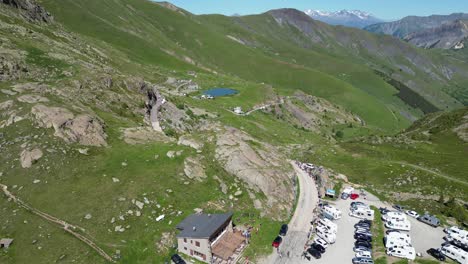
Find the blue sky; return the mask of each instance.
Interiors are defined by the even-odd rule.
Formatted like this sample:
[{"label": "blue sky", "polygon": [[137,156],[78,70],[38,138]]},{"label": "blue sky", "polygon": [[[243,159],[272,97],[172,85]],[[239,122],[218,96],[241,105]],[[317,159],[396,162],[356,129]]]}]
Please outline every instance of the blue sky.
[{"label": "blue sky", "polygon": [[456,12],[461,12],[468,13],[468,0],[231,0],[227,1],[223,0],[170,0],[168,1],[191,12],[197,14],[204,14],[219,13],[227,15],[238,14],[257,14],[272,9],[288,7],[295,8],[300,10],[311,9],[316,9],[328,11],[335,11],[345,9],[356,9],[369,12],[380,18],[388,20],[401,18],[405,16],[412,15],[426,16],[433,14],[448,14]]}]

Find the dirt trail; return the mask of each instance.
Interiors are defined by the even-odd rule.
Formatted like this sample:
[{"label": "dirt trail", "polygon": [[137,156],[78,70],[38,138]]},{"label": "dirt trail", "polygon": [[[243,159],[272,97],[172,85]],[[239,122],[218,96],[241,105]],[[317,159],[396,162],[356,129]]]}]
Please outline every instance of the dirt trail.
[{"label": "dirt trail", "polygon": [[39,216],[48,221],[56,224],[61,226],[64,230],[80,240],[85,243],[96,251],[100,255],[108,261],[115,263],[115,260],[111,257],[94,242],[93,241],[78,233],[74,230],[79,230],[84,231],[84,229],[80,227],[72,225],[62,220],[43,212],[36,209],[30,206],[14,195],[8,191],[8,187],[6,185],[0,184],[0,187],[6,196],[21,207],[22,207],[30,212]]},{"label": "dirt trail", "polygon": [[401,165],[409,166],[416,169],[424,171],[437,176],[440,177],[447,179],[447,180],[456,182],[464,185],[468,185],[468,183],[464,181],[450,176],[421,166],[405,162],[394,162]]}]

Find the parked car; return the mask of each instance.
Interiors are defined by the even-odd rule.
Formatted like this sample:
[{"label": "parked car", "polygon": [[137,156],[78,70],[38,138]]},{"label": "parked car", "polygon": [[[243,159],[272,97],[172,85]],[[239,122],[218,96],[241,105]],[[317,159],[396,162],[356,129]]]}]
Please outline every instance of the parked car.
[{"label": "parked car", "polygon": [[386,208],[382,207],[380,207],[379,210],[382,215],[387,213],[391,211],[390,210]]},{"label": "parked car", "polygon": [[320,245],[326,249],[328,247],[328,243],[324,240],[318,237],[316,237],[313,242]]},{"label": "parked car", "polygon": [[353,250],[353,251],[357,253],[358,252],[362,252],[366,251],[367,253],[367,251],[372,253],[372,249],[370,248],[369,248],[362,246],[356,246],[358,247],[354,247]]},{"label": "parked car", "polygon": [[440,250],[441,249],[429,248],[431,249],[427,250],[427,253],[440,261],[445,261],[446,257],[445,256]]},{"label": "parked car", "polygon": [[287,224],[283,224],[281,227],[280,232],[279,230],[279,234],[280,236],[284,236],[286,235],[288,230],[288,226]]},{"label": "parked car", "polygon": [[321,202],[318,204],[319,208],[323,208],[325,206],[330,204],[327,202]]},{"label": "parked car", "polygon": [[349,198],[349,194],[347,193],[342,193],[341,195],[341,199],[346,200]]},{"label": "parked car", "polygon": [[372,249],[372,244],[370,242],[364,241],[356,241],[355,243],[355,247],[360,247],[360,246]]},{"label": "parked car", "polygon": [[372,221],[368,219],[362,219],[357,223],[362,223],[369,224],[371,226],[372,225]]},{"label": "parked car", "polygon": [[417,219],[419,216],[420,215],[416,212],[411,210],[407,210],[406,213],[408,215],[412,217]]},{"label": "parked car", "polygon": [[282,241],[282,237],[281,236],[277,236],[272,243],[272,246],[276,248],[278,248],[280,245]]},{"label": "parked car", "polygon": [[321,258],[321,254],[319,250],[316,249],[311,247],[312,248],[310,248],[306,251],[316,259],[320,259]]},{"label": "parked car", "polygon": [[372,238],[373,237],[362,234],[355,234],[354,237],[357,240],[362,240],[370,242],[372,242]]},{"label": "parked car", "polygon": [[366,227],[370,228],[371,226],[371,224],[369,223],[363,222],[359,222],[354,225],[355,228],[360,227]]},{"label": "parked car", "polygon": [[404,206],[403,206],[396,204],[392,206],[394,207],[393,208],[397,210],[398,211],[403,211],[404,210]]},{"label": "parked car", "polygon": [[434,227],[438,227],[440,224],[440,222],[438,218],[434,216],[428,214],[424,214],[426,215],[420,216],[416,219],[424,223],[425,223]]},{"label": "parked car", "polygon": [[352,259],[352,263],[355,264],[372,264],[374,263],[372,259],[370,258],[356,257]]},{"label": "parked car", "polygon": [[360,252],[356,252],[355,256],[358,257],[368,258],[372,258],[372,255],[370,251],[364,251]]},{"label": "parked car", "polygon": [[359,198],[359,194],[355,193],[352,193],[350,196],[350,198],[353,200],[357,200],[355,199]]},{"label": "parked car", "polygon": [[372,236],[372,233],[370,231],[366,230],[356,230],[355,233],[355,235],[359,234],[368,236]]},{"label": "parked car", "polygon": [[322,254],[325,253],[326,250],[325,249],[322,245],[315,243],[314,242],[311,246],[311,248],[313,248],[317,250]]},{"label": "parked car", "polygon": [[186,262],[179,256],[181,255],[175,254],[171,256],[171,260],[176,264],[186,264]]}]

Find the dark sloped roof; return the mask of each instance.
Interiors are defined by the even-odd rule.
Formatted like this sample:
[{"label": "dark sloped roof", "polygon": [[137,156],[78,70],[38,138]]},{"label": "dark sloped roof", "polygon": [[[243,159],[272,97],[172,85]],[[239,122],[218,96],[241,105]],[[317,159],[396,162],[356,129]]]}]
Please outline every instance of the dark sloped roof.
[{"label": "dark sloped roof", "polygon": [[176,228],[182,231],[176,236],[179,237],[204,238],[208,238],[216,232],[224,224],[232,218],[233,213],[225,213],[223,214],[193,214],[184,219]]}]

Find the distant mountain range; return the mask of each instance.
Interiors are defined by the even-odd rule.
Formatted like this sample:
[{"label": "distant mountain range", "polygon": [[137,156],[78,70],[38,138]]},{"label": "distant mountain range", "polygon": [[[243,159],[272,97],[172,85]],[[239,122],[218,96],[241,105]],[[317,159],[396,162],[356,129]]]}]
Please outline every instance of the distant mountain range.
[{"label": "distant mountain range", "polygon": [[322,11],[309,9],[304,12],[314,19],[333,25],[341,25],[351,27],[359,28],[363,28],[370,25],[383,22],[383,20],[375,17],[370,13],[357,10],[344,10],[333,12]]},{"label": "distant mountain range", "polygon": [[374,33],[391,35],[407,41],[420,47],[427,48],[440,48],[447,49],[454,48],[458,49],[464,47],[464,42],[468,36],[467,22],[468,20],[468,14],[464,13],[456,13],[448,15],[434,15],[426,17],[409,16],[397,21],[385,23],[380,23],[368,26],[363,29]]}]

